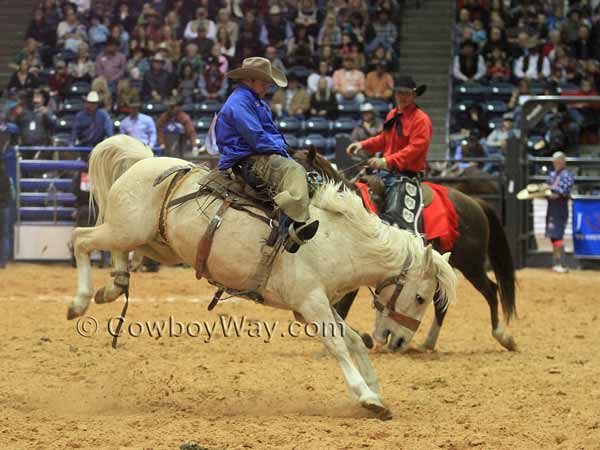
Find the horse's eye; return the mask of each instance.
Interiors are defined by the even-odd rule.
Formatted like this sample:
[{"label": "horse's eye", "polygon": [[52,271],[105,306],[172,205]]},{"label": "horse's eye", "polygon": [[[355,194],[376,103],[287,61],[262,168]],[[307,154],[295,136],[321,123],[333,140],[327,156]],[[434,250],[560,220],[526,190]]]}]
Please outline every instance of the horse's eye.
[{"label": "horse's eye", "polygon": [[417,295],[416,298],[416,302],[421,305],[422,304],[424,303],[424,298],[419,295]]}]

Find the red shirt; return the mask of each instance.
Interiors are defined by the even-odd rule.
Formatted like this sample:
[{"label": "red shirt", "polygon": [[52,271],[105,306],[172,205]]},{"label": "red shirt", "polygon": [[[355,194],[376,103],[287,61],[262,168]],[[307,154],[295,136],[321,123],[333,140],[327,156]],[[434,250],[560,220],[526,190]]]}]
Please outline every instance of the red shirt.
[{"label": "red shirt", "polygon": [[[389,167],[407,171],[419,172],[424,171],[426,159],[432,135],[432,125],[429,116],[415,105],[411,104],[403,110],[401,117],[403,136],[399,136],[395,125],[375,136],[361,142],[363,149],[370,153],[383,151],[384,157]],[[386,122],[394,117],[398,111],[396,107],[386,115]]]}]

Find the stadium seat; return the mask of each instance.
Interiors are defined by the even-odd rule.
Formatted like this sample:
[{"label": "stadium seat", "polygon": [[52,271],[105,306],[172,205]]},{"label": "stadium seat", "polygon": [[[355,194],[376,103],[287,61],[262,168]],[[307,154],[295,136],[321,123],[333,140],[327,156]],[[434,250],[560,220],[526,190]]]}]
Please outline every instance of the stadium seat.
[{"label": "stadium seat", "polygon": [[476,104],[476,102],[472,100],[462,100],[454,103],[452,107],[452,112],[464,112],[472,106]]},{"label": "stadium seat", "polygon": [[534,95],[543,95],[545,91],[546,88],[544,83],[535,81],[531,81],[529,86],[530,92]]},{"label": "stadium seat", "polygon": [[202,134],[198,133],[197,136],[196,141],[196,145],[198,145],[200,147],[205,145],[206,136],[207,136],[206,134]]},{"label": "stadium seat", "polygon": [[166,107],[163,102],[150,101],[143,104],[142,111],[143,113],[151,115],[157,115],[161,114],[166,111]]},{"label": "stadium seat", "polygon": [[561,84],[558,89],[559,94],[564,94],[566,95],[570,93],[578,92],[580,90],[579,86],[575,84],[565,83],[566,84]]},{"label": "stadium seat", "polygon": [[490,101],[486,103],[485,102],[484,109],[490,113],[497,114],[502,114],[508,111],[508,107],[506,103],[502,101]]},{"label": "stadium seat", "polygon": [[381,116],[385,116],[393,107],[393,105],[391,105],[387,102],[381,99],[367,98],[364,103],[370,103],[373,107],[376,113],[380,115]]},{"label": "stadium seat", "polygon": [[319,151],[323,151],[327,149],[327,143],[328,145],[327,139],[323,135],[317,134],[310,134],[300,139],[301,144],[304,148],[308,148],[312,146],[316,147]]},{"label": "stadium seat", "polygon": [[186,103],[181,106],[181,110],[191,116],[197,115],[199,111],[195,103]]},{"label": "stadium seat", "polygon": [[56,124],[56,130],[62,132],[70,132],[71,130],[75,115],[73,114],[69,114],[71,115],[66,115],[61,117],[57,119]]},{"label": "stadium seat", "polygon": [[73,97],[82,98],[88,94],[91,88],[89,83],[85,82],[75,82],[69,86],[68,91],[68,96]]},{"label": "stadium seat", "polygon": [[352,100],[348,101],[349,100],[345,100],[343,101],[338,103],[338,111],[342,114],[350,114],[355,115],[359,113],[360,111],[360,105],[361,104],[356,101]]},{"label": "stadium seat", "polygon": [[357,123],[355,119],[351,117],[340,117],[333,122],[332,126],[333,130],[337,133],[346,132],[351,133],[354,128],[356,127]]},{"label": "stadium seat", "polygon": [[125,116],[121,116],[123,117],[115,118],[113,121],[113,125],[115,134],[119,132],[121,123]]},{"label": "stadium seat", "polygon": [[284,134],[283,136],[288,145],[291,149],[299,149],[300,147],[300,143],[299,139],[295,136],[291,134]]},{"label": "stadium seat", "polygon": [[304,80],[313,72],[310,68],[303,66],[294,66],[288,69],[288,73],[292,74],[299,78],[299,79]]},{"label": "stadium seat", "polygon": [[57,132],[59,133],[55,133],[52,139],[53,141],[53,145],[58,146],[67,146],[71,145],[71,134],[67,132]]},{"label": "stadium seat", "polygon": [[282,132],[289,133],[295,133],[302,129],[302,121],[295,117],[286,117],[276,121],[277,126]]},{"label": "stadium seat", "polygon": [[511,96],[513,92],[517,87],[510,83],[492,83],[489,87],[489,91],[492,96],[503,96],[501,97]]},{"label": "stadium seat", "polygon": [[309,117],[304,123],[304,129],[310,132],[325,132],[330,131],[331,125],[329,120],[323,117]]},{"label": "stadium seat", "polygon": [[482,98],[491,91],[491,88],[477,83],[465,83],[454,87],[457,98],[464,99],[473,99]]},{"label": "stadium seat", "polygon": [[488,127],[491,129],[489,130],[493,130],[497,128],[501,128],[503,123],[503,121],[502,117],[498,117],[493,119],[488,123]]},{"label": "stadium seat", "polygon": [[198,105],[198,110],[204,113],[216,113],[221,109],[222,105],[222,103],[218,101],[214,100],[205,100]]},{"label": "stadium seat", "polygon": [[68,98],[59,106],[59,115],[76,113],[80,111],[84,108],[84,101],[80,98]]},{"label": "stadium seat", "polygon": [[212,121],[212,116],[202,116],[195,119],[194,120],[194,124],[197,131],[201,131],[205,132],[209,129],[211,121]]}]

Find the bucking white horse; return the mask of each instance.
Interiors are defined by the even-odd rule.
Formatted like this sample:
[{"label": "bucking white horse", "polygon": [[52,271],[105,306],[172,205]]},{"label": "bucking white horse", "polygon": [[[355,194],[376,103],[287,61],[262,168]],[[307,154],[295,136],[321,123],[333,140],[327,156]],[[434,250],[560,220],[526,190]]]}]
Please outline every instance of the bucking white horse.
[{"label": "bucking white horse", "polygon": [[[360,336],[344,323],[331,306],[345,294],[362,286],[379,286],[377,332],[385,334],[387,329],[406,326],[406,321],[419,320],[438,289],[447,303],[455,300],[456,275],[447,261],[450,254],[442,256],[410,233],[388,225],[364,209],[358,196],[348,191],[338,192],[338,185],[326,184],[318,189],[311,202],[311,217],[320,221],[318,234],[296,254],[281,252],[275,258],[268,283],[261,292],[265,305],[294,311],[307,321],[319,324],[322,330],[344,329],[344,333],[318,336],[338,361],[351,394],[366,408],[387,419],[392,415],[384,404],[377,379]],[[124,136],[115,136],[100,143],[91,153],[89,170],[92,187],[91,194],[99,207],[96,227],[74,229],[73,242],[78,274],[78,292],[68,311],[68,318],[75,318],[84,314],[94,293],[91,276],[90,251],[103,250],[112,252],[115,275],[111,283],[98,292],[96,302],[113,301],[127,290],[128,252],[137,251],[166,264],[186,263],[194,265],[197,243],[222,202],[216,199],[201,213],[199,206],[208,203],[204,197],[189,201],[169,211],[164,228],[168,241],[163,240],[159,233],[159,217],[169,182],[153,186],[155,179],[171,167],[186,164],[182,159],[164,157],[154,158],[151,150],[135,139]],[[261,259],[260,242],[270,234],[269,226],[244,212],[229,208],[216,232],[206,267],[206,275],[222,285],[239,290],[251,289],[249,283]],[[177,197],[198,191],[198,179],[207,172],[199,170],[184,178],[177,188]]]}]

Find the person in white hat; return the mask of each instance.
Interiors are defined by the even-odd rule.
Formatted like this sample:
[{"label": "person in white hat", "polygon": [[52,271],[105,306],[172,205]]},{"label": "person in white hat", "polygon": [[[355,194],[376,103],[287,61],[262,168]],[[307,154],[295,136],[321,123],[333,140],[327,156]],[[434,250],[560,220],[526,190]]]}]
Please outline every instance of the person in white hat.
[{"label": "person in white hat", "polygon": [[568,271],[565,263],[564,242],[564,234],[569,212],[569,200],[574,184],[574,179],[573,175],[566,167],[566,156],[563,152],[557,151],[552,156],[552,162],[554,170],[550,172],[547,181],[551,194],[547,196],[548,203],[546,221],[546,237],[551,240],[553,248],[553,271],[563,273]]},{"label": "person in white hat", "polygon": [[361,121],[352,131],[351,139],[353,142],[362,141],[377,135],[383,130],[383,121],[377,116],[372,104],[368,102],[361,104],[360,110],[362,117]]},{"label": "person in white hat", "polygon": [[85,104],[84,109],[77,113],[74,119],[72,128],[71,141],[73,145],[82,146],[93,147],[106,138],[113,135],[113,124],[111,119],[107,112],[100,107],[100,97],[96,91],[90,91],[85,100]]},{"label": "person in white hat", "polygon": [[309,212],[309,196],[305,169],[290,157],[286,141],[273,122],[272,113],[267,103],[263,100],[271,83],[282,88],[287,86],[287,79],[284,74],[272,66],[268,59],[259,57],[245,58],[241,67],[226,73],[229,78],[239,80],[239,84],[226,101],[218,114],[215,127],[215,141],[220,153],[219,168],[223,170],[232,169],[252,185],[265,185],[275,194],[273,199],[283,213],[280,219],[282,230],[288,236],[284,247],[291,253],[295,253],[304,242],[315,235],[319,225],[318,221],[310,221]]}]

